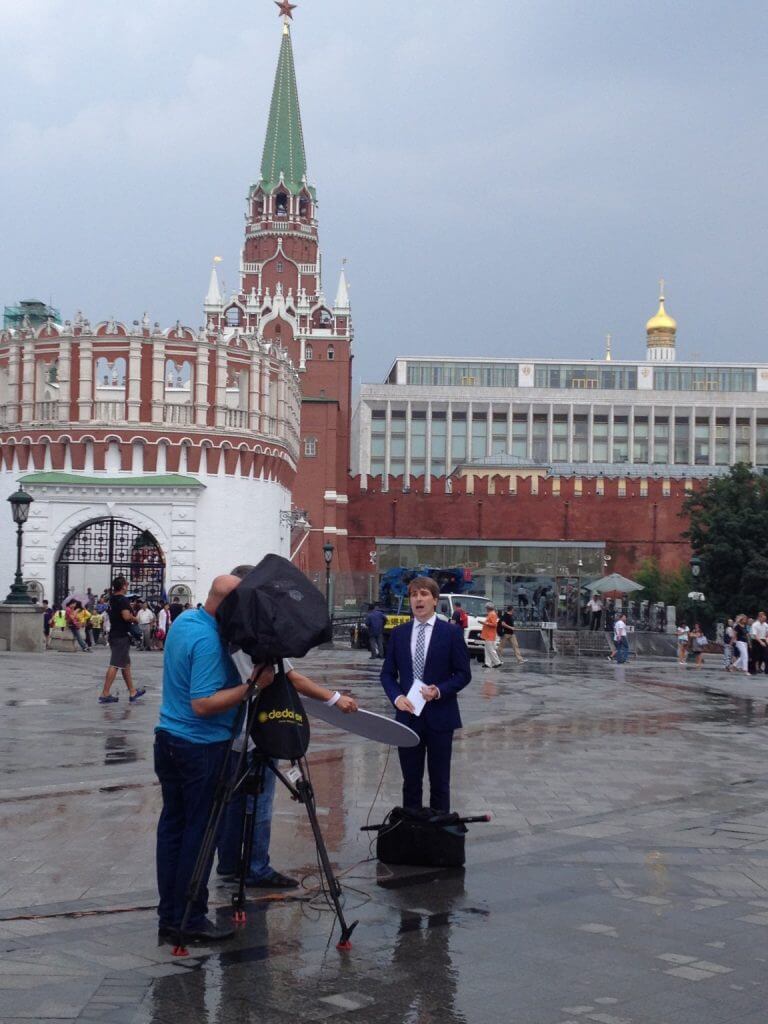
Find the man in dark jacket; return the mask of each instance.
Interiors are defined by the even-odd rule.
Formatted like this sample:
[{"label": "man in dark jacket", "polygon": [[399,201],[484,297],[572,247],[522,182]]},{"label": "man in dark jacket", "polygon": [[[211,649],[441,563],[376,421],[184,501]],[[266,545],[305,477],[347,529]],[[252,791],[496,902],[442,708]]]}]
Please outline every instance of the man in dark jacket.
[{"label": "man in dark jacket", "polygon": [[409,584],[409,597],[414,620],[395,628],[390,636],[381,675],[382,686],[396,709],[396,719],[414,730],[420,737],[419,746],[398,749],[403,777],[403,807],[421,809],[424,766],[426,759],[430,785],[430,808],[447,813],[450,809],[450,767],[453,732],[462,725],[456,696],[471,680],[470,661],[462,630],[438,618],[436,612],[439,590],[435,581],[427,577],[417,577]]},{"label": "man in dark jacket", "polygon": [[383,632],[386,618],[383,612],[374,604],[369,606],[369,610],[365,620],[365,625],[368,632],[370,655],[371,659],[382,658],[384,657],[383,651],[384,647]]}]

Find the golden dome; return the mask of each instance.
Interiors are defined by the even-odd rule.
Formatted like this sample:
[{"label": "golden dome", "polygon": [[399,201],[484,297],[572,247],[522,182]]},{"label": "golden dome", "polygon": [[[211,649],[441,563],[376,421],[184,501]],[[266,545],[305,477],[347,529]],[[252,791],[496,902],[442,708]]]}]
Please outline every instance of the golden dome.
[{"label": "golden dome", "polygon": [[677,327],[677,323],[675,319],[668,314],[665,309],[665,300],[663,296],[660,299],[659,308],[656,314],[646,322],[646,332],[667,331],[676,331]]},{"label": "golden dome", "polygon": [[648,333],[665,332],[676,332],[677,326],[676,320],[667,313],[665,307],[664,282],[663,278],[660,283],[659,309],[655,315],[647,321],[646,330]]}]

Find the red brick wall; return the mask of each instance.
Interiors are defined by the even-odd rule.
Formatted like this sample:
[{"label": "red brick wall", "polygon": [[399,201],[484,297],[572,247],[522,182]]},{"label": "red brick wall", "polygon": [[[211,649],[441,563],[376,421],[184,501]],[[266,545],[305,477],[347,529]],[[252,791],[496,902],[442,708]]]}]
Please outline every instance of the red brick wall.
[{"label": "red brick wall", "polygon": [[452,494],[444,494],[444,479],[432,480],[433,492],[423,494],[423,480],[412,482],[410,493],[403,493],[401,479],[390,481],[398,486],[382,493],[379,480],[372,481],[371,490],[361,490],[359,477],[349,479],[348,541],[351,570],[370,572],[369,554],[377,536],[447,541],[468,539],[603,542],[612,558],[611,570],[630,575],[645,557],[656,557],[663,569],[674,569],[687,562],[691,551],[681,536],[686,524],[679,514],[686,491],[682,482],[672,480],[670,496],[663,496],[662,480],[648,480],[648,497],[639,497],[639,482],[627,483],[627,496],[619,496],[618,479],[604,480],[605,495],[595,495],[595,481],[584,481],[585,494],[575,497],[573,480],[560,480],[561,495],[552,495],[552,480],[539,480],[539,494],[531,494],[530,480],[519,481],[517,493],[488,494],[485,484],[473,494],[465,494],[459,480]]}]

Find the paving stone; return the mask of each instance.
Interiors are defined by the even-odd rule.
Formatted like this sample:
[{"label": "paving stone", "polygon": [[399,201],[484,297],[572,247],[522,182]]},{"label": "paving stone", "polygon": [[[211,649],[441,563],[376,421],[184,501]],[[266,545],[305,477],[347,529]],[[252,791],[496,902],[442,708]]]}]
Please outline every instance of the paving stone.
[{"label": "paving stone", "polygon": [[[147,705],[108,713],[93,703],[104,668],[100,651],[59,698],[56,686],[60,663],[50,656],[0,655],[0,673],[9,673],[15,705],[0,709],[0,944],[17,962],[0,955],[0,977],[17,987],[0,996],[0,1024],[42,1018],[45,1013],[109,1024],[222,1024],[356,1019],[362,1024],[431,1018],[446,1024],[619,1024],[734,1024],[763,1010],[765,963],[755,956],[755,937],[768,920],[768,770],[765,766],[766,696],[751,695],[752,709],[719,688],[716,671],[681,676],[675,665],[634,664],[621,675],[604,663],[533,659],[520,671],[506,666],[493,677],[495,693],[484,692],[482,671],[461,696],[466,729],[456,737],[453,767],[454,804],[464,812],[492,812],[492,823],[469,827],[466,871],[456,879],[431,871],[393,871],[371,863],[371,840],[357,831],[401,800],[397,760],[384,749],[316,724],[309,758],[331,859],[347,870],[349,917],[360,919],[351,954],[340,957],[329,942],[331,917],[296,903],[273,903],[251,915],[244,931],[222,949],[200,949],[182,965],[156,939],[153,846],[160,796],[150,767],[161,658],[151,653],[136,666],[154,696]],[[385,698],[363,652],[313,652],[302,668],[329,686],[352,688],[364,706],[388,713]],[[301,809],[280,792],[274,821],[272,859],[279,869],[316,872],[311,833]],[[229,890],[214,885],[211,897],[225,915]],[[24,706],[42,687],[52,696],[48,706]]]}]

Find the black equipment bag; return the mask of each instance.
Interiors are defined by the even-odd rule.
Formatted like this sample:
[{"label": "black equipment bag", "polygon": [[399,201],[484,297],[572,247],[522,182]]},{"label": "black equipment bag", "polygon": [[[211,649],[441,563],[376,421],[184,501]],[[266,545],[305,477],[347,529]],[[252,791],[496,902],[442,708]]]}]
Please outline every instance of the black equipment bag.
[{"label": "black equipment bag", "polygon": [[310,731],[307,713],[297,692],[287,678],[281,661],[273,682],[259,693],[250,735],[259,753],[265,756],[277,759],[295,760],[305,755],[309,744]]},{"label": "black equipment bag", "polygon": [[303,657],[311,648],[332,639],[332,630],[325,597],[304,574],[285,558],[272,554],[265,557],[220,604],[216,616],[221,636],[225,642],[244,651],[257,663],[272,663],[283,657]]},{"label": "black equipment bag", "polygon": [[377,857],[383,864],[446,867],[462,867],[465,862],[465,836],[468,830],[455,812],[437,812],[425,807],[419,810],[396,807],[391,810],[380,829],[377,840]]}]

